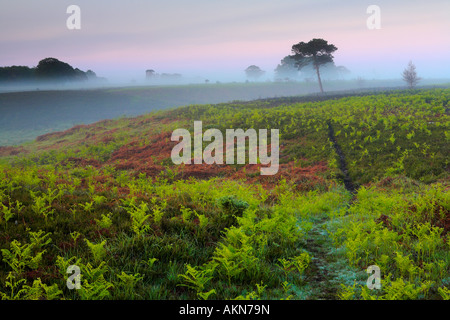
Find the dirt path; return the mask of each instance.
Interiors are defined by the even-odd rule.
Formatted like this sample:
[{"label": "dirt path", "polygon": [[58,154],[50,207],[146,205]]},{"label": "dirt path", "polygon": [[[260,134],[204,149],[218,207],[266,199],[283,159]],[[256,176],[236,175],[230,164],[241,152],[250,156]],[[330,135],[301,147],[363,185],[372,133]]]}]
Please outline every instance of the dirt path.
[{"label": "dirt path", "polygon": [[[339,299],[337,295],[340,288],[338,279],[340,275],[344,270],[341,270],[336,262],[336,258],[332,253],[334,246],[326,228],[329,218],[324,217],[314,223],[313,229],[309,232],[307,242],[307,249],[310,253],[312,257],[307,278],[308,283],[311,289],[311,293],[308,299],[315,300],[334,300]],[[332,142],[339,159],[340,168],[343,175],[343,182],[347,190],[353,195],[357,192],[357,188],[349,176],[345,156],[336,140],[333,127],[328,121],[328,130],[329,137]],[[348,205],[351,205],[352,199]]]},{"label": "dirt path", "polygon": [[314,300],[337,300],[338,286],[335,280],[338,270],[334,270],[330,266],[332,262],[333,258],[331,254],[332,245],[332,241],[324,227],[328,220],[325,218],[313,224],[314,226],[308,235],[307,244],[307,249],[312,257],[306,280],[311,288],[311,296],[307,299]]},{"label": "dirt path", "polygon": [[340,168],[344,177],[343,180],[345,187],[350,193],[354,194],[356,190],[356,188],[348,173],[348,170],[346,162],[345,156],[340,146],[337,142],[334,132],[334,128],[332,126],[330,122],[328,122],[328,135],[333,144],[335,150],[339,157]]}]

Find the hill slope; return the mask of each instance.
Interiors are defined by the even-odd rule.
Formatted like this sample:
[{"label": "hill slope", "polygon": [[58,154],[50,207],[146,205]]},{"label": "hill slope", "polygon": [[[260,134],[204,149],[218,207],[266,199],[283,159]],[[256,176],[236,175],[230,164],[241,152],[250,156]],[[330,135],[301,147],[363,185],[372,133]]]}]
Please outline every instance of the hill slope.
[{"label": "hill slope", "polygon": [[[1,291],[3,298],[84,299],[257,299],[437,299],[448,298],[450,207],[448,188],[449,122],[448,105],[450,90],[437,89],[386,93],[298,103],[289,99],[191,106],[129,118],[102,121],[40,136],[32,143],[17,147],[1,147],[0,186],[2,264],[0,268],[0,282],[12,281],[23,289],[18,297],[6,284]],[[175,144],[170,138],[174,128],[187,128],[192,134],[194,120],[203,120],[203,128],[280,129],[280,171],[274,176],[260,176],[260,165],[173,165],[169,154]],[[83,278],[81,289],[72,291],[66,287],[68,265],[79,265]],[[366,268],[375,264],[381,269],[381,290],[368,290]],[[347,176],[355,188],[345,188],[343,181]],[[347,172],[342,172],[342,158],[347,166]]]}]

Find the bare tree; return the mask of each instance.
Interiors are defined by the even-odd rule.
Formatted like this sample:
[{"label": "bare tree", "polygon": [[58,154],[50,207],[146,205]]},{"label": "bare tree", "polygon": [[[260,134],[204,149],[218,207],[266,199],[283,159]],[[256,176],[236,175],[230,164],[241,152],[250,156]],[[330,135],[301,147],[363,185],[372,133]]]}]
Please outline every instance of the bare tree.
[{"label": "bare tree", "polygon": [[422,78],[418,77],[416,70],[416,66],[410,61],[407,67],[403,72],[402,76],[404,81],[405,81],[410,89],[414,88],[421,79]]}]

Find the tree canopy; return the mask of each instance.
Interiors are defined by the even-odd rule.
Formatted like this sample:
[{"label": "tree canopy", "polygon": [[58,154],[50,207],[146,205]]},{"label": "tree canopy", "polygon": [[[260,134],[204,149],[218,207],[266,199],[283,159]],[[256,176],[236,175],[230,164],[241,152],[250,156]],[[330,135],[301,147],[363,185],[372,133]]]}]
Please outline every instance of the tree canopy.
[{"label": "tree canopy", "polygon": [[0,67],[0,81],[7,82],[15,82],[22,81],[26,82],[39,81],[56,81],[60,82],[71,81],[99,80],[96,75],[91,69],[85,72],[77,68],[74,68],[70,65],[55,58],[50,57],[40,60],[37,66],[32,68],[25,66],[18,66]]},{"label": "tree canopy", "polygon": [[316,71],[321,92],[323,93],[323,88],[320,76],[320,66],[328,63],[332,63],[334,58],[332,53],[336,51],[337,47],[332,44],[328,44],[327,40],[315,38],[308,42],[300,42],[292,46],[292,51],[293,55],[291,57],[296,61],[296,65],[299,70],[311,63]]},{"label": "tree canopy", "polygon": [[265,71],[261,70],[260,67],[259,67],[255,65],[250,65],[245,71],[247,77],[251,79],[257,79],[261,77],[261,76],[265,74]]},{"label": "tree canopy", "polygon": [[61,61],[55,58],[46,58],[38,62],[36,69],[36,77],[46,80],[87,80],[87,77],[84,72],[78,69],[79,68],[75,69],[67,63]]},{"label": "tree canopy", "polygon": [[278,64],[275,70],[274,69],[276,79],[282,80],[287,79],[293,79],[297,78],[299,71],[296,65],[296,60],[290,56],[286,56],[281,60],[280,64]]},{"label": "tree canopy", "polygon": [[35,70],[26,66],[10,66],[6,67],[0,67],[0,81],[29,81],[34,80],[35,76]]}]

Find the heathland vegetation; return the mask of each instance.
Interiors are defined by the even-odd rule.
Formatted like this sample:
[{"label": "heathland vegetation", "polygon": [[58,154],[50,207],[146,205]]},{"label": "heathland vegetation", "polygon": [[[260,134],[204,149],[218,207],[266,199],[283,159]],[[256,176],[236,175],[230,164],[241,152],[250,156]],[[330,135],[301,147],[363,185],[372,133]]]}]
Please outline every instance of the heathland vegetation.
[{"label": "heathland vegetation", "polygon": [[[106,120],[40,136],[32,143],[0,148],[0,296],[4,299],[450,299],[450,269],[449,126],[450,89],[430,89],[382,92],[342,97],[283,98],[209,105],[192,105],[129,118]],[[187,128],[192,131],[195,120],[203,122],[203,128],[280,129],[280,169],[275,176],[261,176],[260,165],[172,165],[170,154],[175,142],[171,141],[171,133],[177,128]],[[366,284],[369,274],[365,271],[372,264],[381,269],[381,289],[370,290]],[[70,265],[78,265],[80,272],[80,289],[69,289],[66,283],[77,283]]]}]

